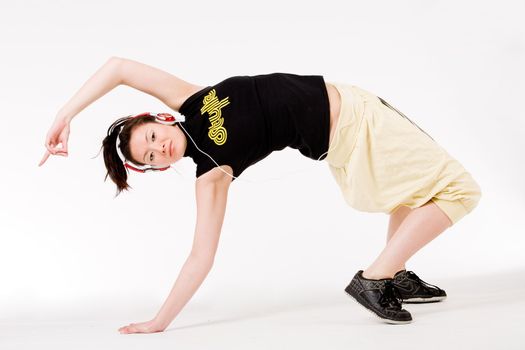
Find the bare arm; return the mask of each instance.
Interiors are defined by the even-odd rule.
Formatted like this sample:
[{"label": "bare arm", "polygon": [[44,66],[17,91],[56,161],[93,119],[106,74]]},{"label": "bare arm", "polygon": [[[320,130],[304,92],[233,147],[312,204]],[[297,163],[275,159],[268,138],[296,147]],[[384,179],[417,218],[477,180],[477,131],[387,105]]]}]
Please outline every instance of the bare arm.
[{"label": "bare arm", "polygon": [[129,59],[120,58],[120,74],[122,78],[122,84],[126,85],[146,93],[157,98],[173,110],[178,111],[187,96],[203,87],[192,84],[177,77],[169,73],[148,65]]},{"label": "bare arm", "polygon": [[59,116],[71,120],[86,107],[119,85],[126,85],[146,93],[159,99],[169,107],[177,111],[186,95],[201,87],[189,83],[171,74],[154,67],[133,60],[117,57],[111,57],[104,65],[95,72],[66,104],[59,112]]},{"label": "bare arm", "polygon": [[[46,136],[45,146],[47,150],[38,166],[44,165],[50,154],[67,156],[68,152],[69,124],[75,116],[92,103],[119,85],[127,85],[159,99],[172,109],[178,111],[182,103],[188,96],[202,87],[187,82],[159,69],[128,59],[117,57],[111,57],[106,63],[95,72],[58,112],[54,121]],[[61,149],[57,146],[62,143]]]},{"label": "bare arm", "polygon": [[51,154],[64,156],[68,156],[68,142],[70,130],[70,123],[73,118],[85,108],[92,103],[121,83],[121,79],[120,70],[121,60],[115,57],[112,57],[89,78],[83,85],[57,113],[55,119],[48,132],[44,144],[46,148],[44,155],[39,164],[40,167],[45,163]]},{"label": "bare arm", "polygon": [[119,68],[121,63],[120,58],[112,57],[105,62],[106,63],[95,72],[58,112],[57,117],[70,121],[80,112],[92,103],[107,93],[117,86],[122,82],[121,76]]},{"label": "bare arm", "polygon": [[169,295],[155,318],[156,322],[160,324],[162,329],[166,328],[178,314],[198,289],[212,267],[217,248],[225,211],[229,186],[232,179],[216,168],[196,180],[197,220],[192,250],[180,272],[178,277]]}]

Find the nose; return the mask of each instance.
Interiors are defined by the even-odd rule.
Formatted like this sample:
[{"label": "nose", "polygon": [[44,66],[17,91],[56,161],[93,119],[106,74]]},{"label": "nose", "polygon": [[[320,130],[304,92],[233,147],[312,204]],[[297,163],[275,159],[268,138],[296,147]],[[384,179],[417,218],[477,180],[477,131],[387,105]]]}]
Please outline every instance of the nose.
[{"label": "nose", "polygon": [[163,154],[167,155],[169,151],[168,150],[168,145],[167,147],[168,142],[167,141],[163,143],[158,145],[159,146],[155,148],[156,151],[162,154]]}]

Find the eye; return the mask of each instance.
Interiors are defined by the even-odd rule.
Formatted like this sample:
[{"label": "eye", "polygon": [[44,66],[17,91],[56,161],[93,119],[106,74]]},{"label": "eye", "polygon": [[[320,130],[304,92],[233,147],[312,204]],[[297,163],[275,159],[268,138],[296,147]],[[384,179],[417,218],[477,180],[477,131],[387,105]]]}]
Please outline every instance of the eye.
[{"label": "eye", "polygon": [[[155,134],[153,131],[151,137],[152,142],[154,142],[155,138]],[[152,162],[154,157],[153,156],[153,151],[150,155],[150,162]]]}]

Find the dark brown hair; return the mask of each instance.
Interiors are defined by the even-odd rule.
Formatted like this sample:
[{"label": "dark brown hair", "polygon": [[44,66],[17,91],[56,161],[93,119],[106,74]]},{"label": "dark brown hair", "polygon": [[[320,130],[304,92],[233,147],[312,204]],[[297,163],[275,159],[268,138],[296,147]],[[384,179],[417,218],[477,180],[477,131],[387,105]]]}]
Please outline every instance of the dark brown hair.
[{"label": "dark brown hair", "polygon": [[[118,136],[120,137],[120,149],[125,158],[138,165],[146,165],[144,163],[132,158],[129,144],[131,135],[135,128],[143,124],[155,122],[155,117],[147,115],[139,117],[133,118],[127,117],[121,118],[117,120],[108,128],[107,135],[102,142],[103,155],[104,161],[107,171],[104,181],[106,182],[108,175],[117,187],[117,191],[115,197],[119,195],[122,191],[131,188],[127,182],[127,170],[121,160],[116,150],[116,140]],[[119,135],[119,131],[122,126],[122,130]]]}]

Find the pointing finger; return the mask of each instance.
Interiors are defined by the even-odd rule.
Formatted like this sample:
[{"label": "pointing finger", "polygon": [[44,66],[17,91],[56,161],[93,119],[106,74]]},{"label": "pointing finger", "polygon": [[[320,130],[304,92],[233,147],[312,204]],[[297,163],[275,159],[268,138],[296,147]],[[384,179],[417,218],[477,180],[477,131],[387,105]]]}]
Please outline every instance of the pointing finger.
[{"label": "pointing finger", "polygon": [[39,167],[44,164],[47,160],[50,154],[49,151],[46,151],[42,159],[38,165]]}]

